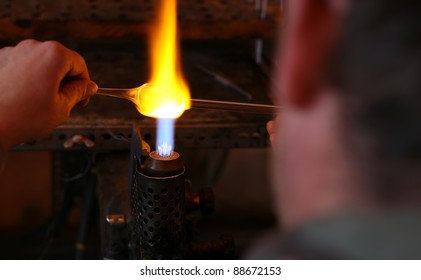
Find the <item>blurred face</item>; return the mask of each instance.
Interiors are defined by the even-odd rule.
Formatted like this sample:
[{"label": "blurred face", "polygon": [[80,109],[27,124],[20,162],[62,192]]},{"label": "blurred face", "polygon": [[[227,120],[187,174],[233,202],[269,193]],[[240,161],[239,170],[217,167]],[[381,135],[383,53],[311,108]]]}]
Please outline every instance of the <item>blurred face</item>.
[{"label": "blurred face", "polygon": [[275,125],[276,135],[273,144],[274,151],[272,164],[273,186],[276,199],[277,211],[282,224],[288,228],[294,228],[302,222],[329,210],[341,206],[348,194],[340,187],[344,185],[343,178],[349,178],[346,173],[347,165],[339,138],[339,108],[336,96],[323,79],[327,63],[330,58],[338,33],[338,19],[343,12],[344,6],[337,5],[345,1],[334,1],[297,0],[289,2],[286,19],[280,42],[277,49],[277,68],[274,77],[276,85],[273,90],[283,108],[279,120]]},{"label": "blurred face", "polygon": [[295,220],[299,220],[294,212],[304,210],[306,198],[312,199],[302,186],[302,180],[312,171],[303,165],[302,159],[311,154],[307,149],[308,143],[313,135],[304,130],[305,120],[304,115],[301,119],[296,111],[309,95],[303,94],[314,90],[306,87],[311,85],[305,81],[313,78],[309,77],[314,73],[309,69],[314,67],[312,52],[307,52],[307,45],[298,43],[300,18],[306,1],[298,0],[288,2],[286,21],[282,30],[281,40],[277,48],[277,67],[274,78],[276,85],[273,90],[277,100],[283,105],[281,114],[273,125],[276,134],[272,141],[273,147],[272,170],[273,190],[275,194],[278,215],[282,225],[295,224]]}]

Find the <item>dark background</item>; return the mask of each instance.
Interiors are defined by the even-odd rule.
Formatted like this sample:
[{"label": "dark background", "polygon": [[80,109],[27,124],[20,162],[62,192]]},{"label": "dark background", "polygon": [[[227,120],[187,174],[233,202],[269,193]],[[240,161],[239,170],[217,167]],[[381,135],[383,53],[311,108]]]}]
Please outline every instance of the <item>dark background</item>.
[{"label": "dark background", "polygon": [[[100,244],[101,229],[98,222],[103,218],[98,209],[97,193],[108,189],[111,184],[127,186],[130,142],[132,124],[139,124],[142,128],[142,137],[153,146],[155,137],[155,120],[141,116],[129,101],[95,96],[88,107],[75,109],[67,122],[55,130],[48,139],[18,146],[9,153],[7,165],[0,177],[0,259],[43,259],[102,258]],[[196,215],[194,232],[204,239],[226,234],[232,235],[236,243],[238,258],[264,230],[273,227],[275,221],[272,210],[267,166],[270,151],[265,125],[273,116],[248,114],[209,110],[189,110],[176,123],[176,149],[181,155],[194,188],[211,187],[215,194],[215,212],[209,216]],[[275,42],[277,26],[281,19],[281,1],[233,0],[205,1],[179,0],[178,11],[183,70],[194,98],[271,104],[270,92],[273,46]],[[22,0],[14,1],[0,0],[0,46],[13,45],[23,39],[56,40],[77,51],[85,58],[92,79],[101,87],[137,87],[148,79],[148,54],[146,36],[156,12],[156,1],[138,0],[109,0],[105,1],[85,0],[62,1]],[[248,102],[241,94],[217,81],[210,75],[200,70],[201,66],[227,79],[252,95],[253,99]],[[95,147],[90,149],[78,144],[67,150],[62,144],[77,133],[95,141]],[[86,174],[94,166],[97,171],[97,184],[87,210]],[[78,245],[83,230],[83,252],[77,251]],[[262,53],[255,55],[258,47],[262,45]],[[81,230],[83,222],[87,229]]]}]

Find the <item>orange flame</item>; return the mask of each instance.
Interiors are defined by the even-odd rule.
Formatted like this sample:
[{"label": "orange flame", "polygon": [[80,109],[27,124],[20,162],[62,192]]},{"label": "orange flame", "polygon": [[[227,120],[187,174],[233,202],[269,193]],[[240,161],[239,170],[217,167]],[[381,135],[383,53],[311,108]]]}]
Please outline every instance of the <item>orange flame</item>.
[{"label": "orange flame", "polygon": [[142,105],[138,104],[139,111],[144,115],[157,118],[178,118],[186,110],[190,108],[190,92],[187,84],[183,77],[181,70],[178,45],[177,36],[177,0],[161,0],[161,4],[158,18],[154,25],[150,35],[151,69],[152,75],[148,83],[160,89],[159,91],[151,92],[142,97]]}]

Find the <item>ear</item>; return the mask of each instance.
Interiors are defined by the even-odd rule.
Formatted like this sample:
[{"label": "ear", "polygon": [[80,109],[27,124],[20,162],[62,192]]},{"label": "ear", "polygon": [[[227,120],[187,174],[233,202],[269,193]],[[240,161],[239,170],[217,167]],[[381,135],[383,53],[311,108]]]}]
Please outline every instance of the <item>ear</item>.
[{"label": "ear", "polygon": [[339,27],[345,13],[347,0],[295,0],[290,2],[286,15],[286,20],[278,50],[280,67],[276,79],[280,84],[276,87],[282,90],[282,100],[287,104],[299,107],[305,107],[311,105],[316,99],[318,94],[325,85],[324,76],[326,72],[329,59],[338,38]]}]

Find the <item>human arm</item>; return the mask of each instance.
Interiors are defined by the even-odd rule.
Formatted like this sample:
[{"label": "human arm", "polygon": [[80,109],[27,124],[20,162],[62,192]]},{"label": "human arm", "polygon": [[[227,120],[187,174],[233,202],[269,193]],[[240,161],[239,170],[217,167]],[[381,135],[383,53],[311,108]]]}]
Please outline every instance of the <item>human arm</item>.
[{"label": "human arm", "polygon": [[277,118],[270,121],[266,124],[266,127],[269,135],[270,141],[273,145],[276,135],[276,128],[278,124],[279,120],[277,119],[280,117],[277,117]]},{"label": "human arm", "polygon": [[14,47],[7,47],[0,50],[0,145],[6,150],[22,142],[46,136],[55,127],[65,121],[76,104],[86,105],[89,99],[97,90],[96,84],[91,81],[86,65],[82,57],[75,52],[54,41],[40,42],[33,40],[24,40]]}]

